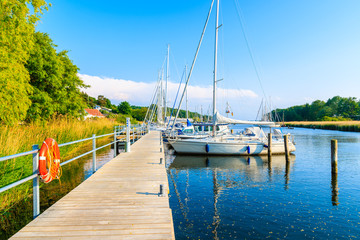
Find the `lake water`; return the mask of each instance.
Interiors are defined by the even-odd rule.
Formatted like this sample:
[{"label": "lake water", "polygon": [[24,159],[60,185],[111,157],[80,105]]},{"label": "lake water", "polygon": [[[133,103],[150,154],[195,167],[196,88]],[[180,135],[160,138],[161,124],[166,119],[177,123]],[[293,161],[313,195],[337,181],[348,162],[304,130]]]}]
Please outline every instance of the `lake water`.
[{"label": "lake water", "polygon": [[[167,155],[168,175],[170,190],[170,204],[173,214],[176,239],[356,239],[360,237],[360,133],[305,129],[298,128],[288,131],[295,136],[297,150],[288,165],[284,156],[273,156],[271,163],[264,157],[215,157],[175,156],[171,154]],[[330,144],[331,139],[338,139],[338,177],[331,175]]]}]

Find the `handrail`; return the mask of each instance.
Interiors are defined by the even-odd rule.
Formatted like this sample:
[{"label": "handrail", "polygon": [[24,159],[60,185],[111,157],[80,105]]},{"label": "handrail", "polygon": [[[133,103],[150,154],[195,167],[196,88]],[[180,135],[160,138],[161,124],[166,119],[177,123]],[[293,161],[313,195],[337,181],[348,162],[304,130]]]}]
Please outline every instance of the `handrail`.
[{"label": "handrail", "polygon": [[19,185],[29,180],[36,178],[38,175],[38,173],[36,173],[34,174],[29,176],[23,179],[17,181],[1,188],[0,189],[0,193],[10,189]]},{"label": "handrail", "polygon": [[[62,147],[86,141],[93,140],[93,148],[92,150],[77,156],[64,162],[60,163],[60,166],[63,166],[78,159],[90,154],[93,153],[93,171],[96,172],[96,151],[97,151],[113,144],[114,144],[114,158],[117,153],[117,147],[116,143],[123,140],[115,138],[122,133],[129,133],[129,136],[126,136],[126,141],[130,141],[126,144],[131,144],[130,135],[133,135],[133,143],[135,140],[135,130],[137,134],[139,130],[134,128],[140,128],[140,137],[147,132],[148,128],[144,125],[140,125],[130,126],[130,122],[127,117],[128,125],[128,129],[124,126],[115,126],[114,132],[97,136],[94,133],[92,137],[69,142],[60,144],[57,146]],[[40,213],[39,207],[40,203],[39,186],[38,160],[39,150],[38,145],[33,145],[33,150],[25,152],[2,157],[0,157],[0,162],[20,157],[26,156],[32,154],[33,158],[33,174],[29,176],[12,183],[0,188],[0,193],[4,192],[10,189],[28,181],[33,179],[33,190],[34,200],[33,204],[34,212],[34,218],[38,216]],[[96,139],[114,135],[114,139],[109,143],[102,146],[96,148]],[[37,181],[37,184],[34,183]]]},{"label": "handrail", "polygon": [[25,152],[12,155],[1,157],[0,158],[0,162],[7,160],[13,159],[15,158],[24,156],[36,153],[39,151],[37,150],[33,150],[31,151]]},{"label": "handrail", "polygon": [[[25,156],[36,153],[40,150],[31,150],[33,151],[29,151],[12,155],[1,157],[0,158],[0,162],[12,159],[19,157]],[[74,141],[66,143],[58,144],[59,148],[61,147],[70,145],[86,141],[94,139],[91,137],[89,138],[87,138]],[[99,135],[101,136],[96,136],[96,138],[100,138],[102,137],[114,135],[114,133],[108,133],[110,134]],[[119,134],[121,132],[120,130]]]}]

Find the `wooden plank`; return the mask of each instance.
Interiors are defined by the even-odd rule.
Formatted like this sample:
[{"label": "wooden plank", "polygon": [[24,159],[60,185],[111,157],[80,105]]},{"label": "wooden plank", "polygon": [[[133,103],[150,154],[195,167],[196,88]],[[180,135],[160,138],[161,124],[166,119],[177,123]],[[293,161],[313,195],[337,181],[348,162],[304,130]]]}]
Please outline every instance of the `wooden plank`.
[{"label": "wooden plank", "polygon": [[[17,233],[11,239],[54,239],[174,239],[174,233],[172,215],[167,195],[168,189],[168,181],[165,166],[159,164],[160,158],[164,158],[164,154],[160,150],[160,132],[153,131],[145,136],[132,145],[130,153],[122,153],[106,164],[94,174]],[[160,183],[164,186],[165,197],[158,197]]]}]

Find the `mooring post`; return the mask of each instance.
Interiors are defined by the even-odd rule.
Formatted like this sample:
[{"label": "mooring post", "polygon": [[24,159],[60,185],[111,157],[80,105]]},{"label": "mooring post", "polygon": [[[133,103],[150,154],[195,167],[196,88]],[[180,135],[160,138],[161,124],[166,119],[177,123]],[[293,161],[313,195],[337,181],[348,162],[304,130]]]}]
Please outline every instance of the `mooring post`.
[{"label": "mooring post", "polygon": [[161,165],[163,161],[163,160],[162,156],[160,159],[160,163],[159,164]]},{"label": "mooring post", "polygon": [[331,141],[331,160],[332,172],[333,174],[337,174],[338,170],[337,165],[337,161],[338,157],[337,159],[338,151],[337,140],[333,139]]},{"label": "mooring post", "polygon": [[117,133],[116,128],[115,126],[114,133],[114,159],[117,155]]},{"label": "mooring post", "polygon": [[[40,196],[39,187],[40,179],[39,175],[37,177],[33,179],[33,218],[36,218],[40,213]],[[38,166],[39,166],[39,152],[35,153],[34,152],[32,156],[33,158],[33,174],[39,174]],[[32,150],[39,150],[39,144],[38,146],[37,144],[32,146]]]},{"label": "mooring post", "polygon": [[126,148],[126,152],[130,152],[130,126],[131,128],[130,123],[130,118],[126,118],[126,146],[125,144]]},{"label": "mooring post", "polygon": [[158,194],[159,197],[164,197],[165,196],[164,193],[164,188],[163,184],[160,184],[160,190]]},{"label": "mooring post", "polygon": [[272,150],[272,133],[269,133],[268,136],[268,159],[271,160]]},{"label": "mooring post", "polygon": [[96,171],[96,134],[94,134],[92,135],[93,151],[93,173],[97,172]]},{"label": "mooring post", "polygon": [[286,161],[289,161],[290,159],[290,155],[288,145],[288,135],[286,135],[288,134],[284,135],[284,143],[285,153],[285,157]]},{"label": "mooring post", "polygon": [[160,152],[162,152],[163,145],[162,142],[162,134],[160,131]]}]

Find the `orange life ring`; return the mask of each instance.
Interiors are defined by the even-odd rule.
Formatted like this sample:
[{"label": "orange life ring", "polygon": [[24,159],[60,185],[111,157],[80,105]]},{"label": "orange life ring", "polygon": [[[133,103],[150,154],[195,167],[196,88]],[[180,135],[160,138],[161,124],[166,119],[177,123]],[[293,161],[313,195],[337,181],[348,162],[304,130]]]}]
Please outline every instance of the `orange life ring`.
[{"label": "orange life ring", "polygon": [[54,179],[59,179],[61,174],[60,161],[60,153],[59,148],[57,143],[54,139],[50,138],[47,138],[43,143],[39,152],[39,173],[44,182],[47,183],[51,182]]}]

